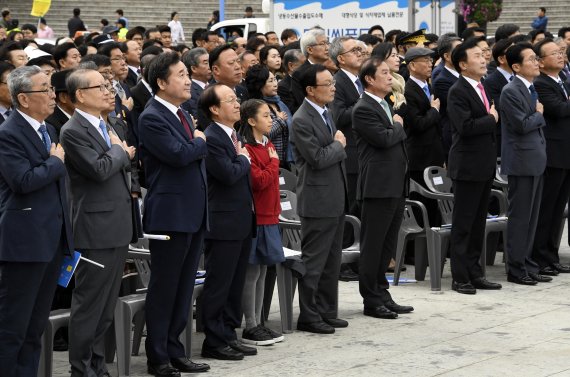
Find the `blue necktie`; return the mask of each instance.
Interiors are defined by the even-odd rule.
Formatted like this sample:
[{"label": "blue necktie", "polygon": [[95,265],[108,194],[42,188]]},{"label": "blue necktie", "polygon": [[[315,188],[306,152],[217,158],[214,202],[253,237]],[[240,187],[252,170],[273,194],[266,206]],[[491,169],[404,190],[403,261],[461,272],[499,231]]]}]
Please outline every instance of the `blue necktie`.
[{"label": "blue necktie", "polygon": [[42,136],[42,140],[47,151],[49,152],[51,148],[51,140],[47,131],[45,124],[41,124],[39,128],[39,130]]},{"label": "blue necktie", "polygon": [[110,137],[109,136],[106,125],[103,120],[100,120],[99,128],[101,129],[103,136],[108,146],[111,147]]},{"label": "blue necktie", "polygon": [[7,118],[9,117],[12,112],[10,109],[7,109],[4,114],[4,117]]},{"label": "blue necktie", "polygon": [[355,81],[355,83],[358,89],[359,94],[362,94],[363,92],[363,87],[361,82],[358,77]]},{"label": "blue necktie", "polygon": [[536,103],[538,99],[538,95],[534,86],[534,85],[531,84],[529,87],[530,94],[531,98],[531,102],[533,106],[537,104]]},{"label": "blue necktie", "polygon": [[513,80],[515,76],[513,75],[510,76],[508,81],[510,82],[513,81]]},{"label": "blue necktie", "polygon": [[324,118],[326,126],[327,126],[332,136],[333,132],[333,131],[331,126],[328,120],[328,111],[326,110],[324,110],[322,114],[323,119]]},{"label": "blue necktie", "polygon": [[564,93],[566,98],[568,98],[568,95],[566,90],[562,81],[558,81],[558,84],[561,88]]},{"label": "blue necktie", "polygon": [[430,102],[431,100],[431,93],[430,93],[428,85],[427,84],[422,87],[424,88],[422,88],[427,97]]}]

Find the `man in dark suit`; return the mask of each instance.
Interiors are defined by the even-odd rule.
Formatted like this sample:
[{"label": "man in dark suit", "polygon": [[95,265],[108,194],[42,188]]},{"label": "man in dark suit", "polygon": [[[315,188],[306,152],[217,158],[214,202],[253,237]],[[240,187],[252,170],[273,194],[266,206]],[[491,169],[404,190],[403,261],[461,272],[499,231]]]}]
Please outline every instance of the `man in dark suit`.
[{"label": "man in dark suit", "polygon": [[282,64],[286,73],[284,78],[278,82],[278,94],[281,100],[286,104],[288,108],[292,108],[289,106],[294,106],[294,100],[291,93],[292,77],[294,73],[301,65],[305,63],[306,59],[300,49],[293,49],[286,51],[283,55],[283,59]]},{"label": "man in dark suit", "polygon": [[240,110],[239,99],[234,91],[226,85],[216,84],[210,86],[202,93],[200,106],[207,118],[213,120],[205,132],[207,138],[208,154],[206,158],[206,164],[208,180],[208,199],[210,228],[206,235],[205,254],[205,267],[208,272],[201,297],[204,303],[203,314],[204,331],[206,336],[202,348],[202,357],[225,360],[240,360],[247,356],[258,353],[255,348],[245,346],[237,339],[236,328],[240,327],[242,317],[241,302],[247,264],[251,248],[251,240],[256,228],[250,179],[250,164],[249,153],[242,145],[233,126],[240,118]]},{"label": "man in dark suit", "polygon": [[364,315],[380,318],[395,319],[399,314],[412,312],[414,307],[397,305],[388,290],[389,284],[385,276],[391,259],[395,256],[399,229],[403,218],[405,198],[408,185],[408,164],[405,144],[406,134],[403,128],[403,119],[398,115],[394,115],[389,105],[384,99],[391,92],[392,78],[388,65],[379,58],[372,58],[363,64],[359,77],[366,91],[353,109],[352,122],[356,135],[358,148],[359,176],[357,190],[357,200],[361,201],[362,211],[361,249],[359,273],[360,277],[359,287],[364,306]]},{"label": "man in dark suit", "polygon": [[183,372],[202,372],[209,369],[208,365],[194,363],[187,358],[183,344],[178,339],[186,327],[192,305],[192,296],[198,263],[202,252],[204,231],[207,227],[207,186],[204,160],[207,150],[205,137],[202,132],[194,129],[191,119],[179,106],[189,97],[190,82],[186,68],[176,53],[166,53],[158,56],[149,67],[148,77],[155,96],[149,103],[139,119],[141,153],[147,176],[147,194],[145,198],[144,228],[147,233],[167,234],[171,237],[168,242],[153,240],[149,242],[152,268],[145,309],[147,327],[146,350],[148,361],[148,372],[156,376],[176,376]]},{"label": "man in dark suit", "polygon": [[507,175],[509,187],[508,193],[509,199],[507,245],[508,281],[524,285],[535,285],[539,282],[552,281],[551,277],[538,275],[538,265],[531,259],[532,247],[537,224],[543,185],[543,175],[546,165],[546,146],[542,128],[546,125],[543,115],[543,106],[538,100],[538,95],[532,83],[540,73],[536,55],[530,44],[521,43],[509,48],[505,56],[509,65],[516,75],[513,81],[505,86],[501,95],[501,113],[503,132],[502,146],[501,173]]},{"label": "man in dark suit", "polygon": [[[411,77],[406,82],[404,93],[408,107],[404,119],[404,128],[407,134],[406,145],[409,158],[410,177],[420,184],[424,184],[423,173],[426,166],[443,166],[443,149],[441,141],[440,112],[440,99],[434,99],[431,87],[427,81],[431,75],[432,57],[433,51],[422,47],[414,47],[407,51],[405,57]],[[437,212],[437,206],[433,209]]]},{"label": "man in dark suit", "polygon": [[74,110],[74,106],[71,102],[65,84],[66,79],[72,71],[70,70],[64,70],[66,71],[55,72],[51,78],[51,83],[54,88],[56,96],[56,106],[53,113],[45,120],[54,127],[59,137],[62,126],[72,117]]},{"label": "man in dark suit", "polygon": [[554,276],[560,273],[570,273],[570,266],[561,264],[558,253],[558,248],[564,209],[568,200],[570,189],[570,158],[569,154],[570,132],[568,126],[570,119],[570,86],[563,82],[559,75],[564,65],[564,56],[558,45],[550,39],[545,39],[534,46],[535,53],[539,58],[539,62],[541,73],[534,83],[540,101],[544,106],[544,116],[546,123],[544,130],[546,141],[547,162],[544,177],[544,186],[532,257],[539,265],[541,274]]},{"label": "man in dark suit", "polygon": [[336,328],[348,326],[348,322],[338,318],[338,280],[340,269],[345,212],[347,207],[345,159],[346,140],[342,132],[337,130],[326,106],[334,100],[335,84],[332,74],[321,64],[314,64],[304,70],[299,78],[299,82],[306,96],[304,102],[292,118],[292,139],[296,165],[299,171],[297,183],[297,212],[301,219],[302,247],[302,256],[307,272],[299,282],[299,296],[300,312],[297,326],[297,330],[326,334],[333,334]]},{"label": "man in dark suit", "polygon": [[496,168],[496,131],[498,116],[495,106],[490,103],[481,81],[486,72],[486,63],[483,53],[476,40],[472,39],[457,46],[452,53],[452,60],[456,70],[462,74],[449,91],[447,112],[451,114],[452,142],[449,157],[448,175],[453,181],[454,203],[450,245],[451,251],[452,289],[463,294],[475,294],[477,289],[500,289],[501,285],[486,280],[479,262],[484,239],[490,192]]},{"label": "man in dark suit", "polygon": [[0,128],[0,231],[0,319],[0,375],[4,377],[37,376],[41,347],[40,340],[46,326],[60,271],[62,256],[73,252],[73,243],[66,192],[64,154],[62,147],[57,142],[57,136],[53,127],[44,124],[45,118],[52,112],[55,105],[53,92],[48,77],[36,66],[16,68],[9,76],[8,82],[16,111]]},{"label": "man in dark suit", "polygon": [[12,101],[9,89],[8,88],[7,80],[9,73],[16,67],[6,62],[0,62],[0,125],[4,122],[12,112]]},{"label": "man in dark suit", "polygon": [[[514,74],[507,61],[506,56],[506,51],[513,43],[508,39],[504,39],[497,42],[493,47],[492,52],[494,61],[498,63],[497,69],[488,75],[483,82],[485,89],[494,104],[495,104],[497,111],[501,112],[500,99],[502,88],[514,79]],[[497,134],[497,153],[500,157],[502,148],[501,135],[502,129],[501,125],[502,117],[498,120]]]},{"label": "man in dark suit", "polygon": [[182,59],[191,76],[191,98],[182,104],[182,108],[189,112],[195,119],[198,115],[198,102],[201,95],[210,80],[212,76],[211,70],[209,64],[209,54],[205,48],[195,48],[184,54]]},{"label": "man in dark suit", "polygon": [[61,140],[67,155],[66,164],[69,174],[75,246],[84,256],[106,266],[102,268],[88,263],[80,263],[76,269],[69,330],[69,356],[72,376],[103,375],[108,372],[105,364],[104,337],[111,324],[132,231],[130,182],[127,171],[135,152],[134,147],[129,147],[112,132],[101,118],[101,112],[107,109],[111,94],[109,85],[100,73],[94,70],[80,69],[73,72],[66,81],[68,93],[76,108],[74,114],[61,130]]},{"label": "man in dark suit", "polygon": [[80,31],[87,30],[83,22],[80,17],[80,8],[74,8],[73,11],[73,17],[68,20],[68,25],[67,25],[69,33],[69,38],[74,38],[77,31]]},{"label": "man in dark suit", "polygon": [[[360,212],[356,200],[356,186],[358,174],[358,166],[356,144],[355,138],[352,129],[352,121],[351,117],[353,108],[363,91],[363,86],[358,77],[358,73],[363,61],[363,52],[354,38],[346,37],[340,37],[334,39],[330,47],[329,52],[333,61],[339,68],[335,76],[336,83],[335,88],[336,88],[334,100],[330,107],[335,126],[345,135],[346,141],[346,145],[345,150],[347,158],[345,162],[347,175],[348,213],[360,218]],[[344,245],[352,243],[352,232],[349,231],[344,233]]]},{"label": "man in dark suit", "polygon": [[125,58],[128,70],[128,73],[125,82],[129,88],[134,87],[137,83],[141,76],[141,69],[140,65],[141,61],[141,51],[142,53],[141,45],[137,42],[133,40],[124,42],[123,50],[126,50],[125,54]]},{"label": "man in dark suit", "polygon": [[129,70],[120,44],[113,42],[107,42],[100,45],[98,49],[98,54],[106,56],[111,60],[111,68],[114,76],[112,82],[113,87],[115,90],[116,109],[115,110],[116,116],[130,123],[130,112],[133,107],[133,102],[129,88],[125,82]]},{"label": "man in dark suit", "polygon": [[455,47],[461,43],[461,39],[456,37],[451,37],[438,41],[438,52],[445,64],[440,73],[435,79],[433,79],[432,85],[434,97],[440,100],[440,123],[442,130],[442,143],[444,154],[444,159],[447,165],[449,151],[451,144],[451,129],[449,117],[447,111],[447,102],[449,89],[457,81],[459,74],[454,67],[451,58],[452,52]]}]

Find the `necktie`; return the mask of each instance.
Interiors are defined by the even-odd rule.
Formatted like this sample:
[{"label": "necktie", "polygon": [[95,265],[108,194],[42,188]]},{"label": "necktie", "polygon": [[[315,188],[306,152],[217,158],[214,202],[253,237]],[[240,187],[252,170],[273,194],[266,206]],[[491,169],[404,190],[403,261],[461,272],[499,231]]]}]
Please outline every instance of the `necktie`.
[{"label": "necktie", "polygon": [[328,128],[332,136],[333,132],[333,131],[328,119],[328,111],[326,110],[324,110],[322,114],[322,116],[324,119],[325,123]]},{"label": "necktie", "polygon": [[358,89],[359,94],[362,94],[363,92],[363,87],[361,82],[359,78],[358,77],[355,81],[355,83]]},{"label": "necktie", "polygon": [[530,94],[531,96],[531,100],[532,106],[535,106],[538,99],[538,95],[534,86],[534,85],[531,84],[529,87]]},{"label": "necktie", "polygon": [[100,120],[99,127],[106,142],[109,147],[111,147],[111,143],[110,139],[105,122],[102,120]]},{"label": "necktie", "polygon": [[508,81],[511,82],[509,81],[513,81],[514,77],[514,75],[512,75],[510,76]]},{"label": "necktie", "polygon": [[192,139],[192,133],[189,125],[181,109],[178,109],[177,112],[178,117],[179,117],[184,128],[190,139]]},{"label": "necktie", "polygon": [[568,98],[568,95],[566,90],[562,81],[558,81],[558,84],[561,88],[564,93],[566,98]]},{"label": "necktie", "polygon": [[122,100],[126,98],[126,94],[121,84],[117,81],[115,85],[116,92],[120,99]]},{"label": "necktie", "polygon": [[39,130],[42,136],[42,140],[47,151],[49,152],[51,148],[51,140],[47,131],[45,124],[41,124],[39,128]]},{"label": "necktie", "polygon": [[429,90],[429,86],[426,84],[425,84],[422,89],[423,89],[423,90],[427,97],[430,102],[431,100],[431,94]]},{"label": "necktie", "polygon": [[7,118],[9,117],[12,112],[10,109],[7,109],[4,114],[4,117]]},{"label": "necktie", "polygon": [[234,146],[236,153],[238,153],[239,146],[237,136],[237,134],[235,130],[233,130],[231,136],[232,142]]},{"label": "necktie", "polygon": [[484,87],[480,82],[477,86],[478,89],[480,90],[485,108],[486,108],[487,112],[489,112],[490,108],[486,93]]},{"label": "necktie", "polygon": [[393,120],[388,103],[384,100],[380,100],[382,101],[380,103],[386,114],[391,124],[393,124]]}]

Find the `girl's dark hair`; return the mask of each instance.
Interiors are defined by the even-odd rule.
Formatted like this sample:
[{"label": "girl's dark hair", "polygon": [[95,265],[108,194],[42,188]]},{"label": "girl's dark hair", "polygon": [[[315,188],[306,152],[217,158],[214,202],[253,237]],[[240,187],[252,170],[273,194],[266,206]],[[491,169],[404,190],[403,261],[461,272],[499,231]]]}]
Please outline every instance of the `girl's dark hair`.
[{"label": "girl's dark hair", "polygon": [[249,98],[262,99],[263,97],[261,90],[265,85],[270,75],[269,69],[264,65],[256,64],[258,65],[251,66],[248,71],[245,79],[245,83],[249,94]]},{"label": "girl's dark hair", "polygon": [[251,144],[255,145],[257,142],[254,137],[252,128],[248,121],[251,118],[255,118],[258,112],[260,107],[266,104],[266,102],[260,99],[249,99],[241,104],[240,109],[241,118],[240,121],[240,133],[244,139],[247,144]]}]

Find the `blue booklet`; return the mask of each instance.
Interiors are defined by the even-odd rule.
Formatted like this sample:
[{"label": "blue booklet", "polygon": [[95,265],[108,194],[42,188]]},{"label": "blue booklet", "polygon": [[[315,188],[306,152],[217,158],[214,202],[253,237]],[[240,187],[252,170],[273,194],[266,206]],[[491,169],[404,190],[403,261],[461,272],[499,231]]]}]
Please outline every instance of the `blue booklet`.
[{"label": "blue booklet", "polygon": [[58,281],[58,285],[66,288],[68,285],[72,277],[81,257],[81,253],[75,250],[73,256],[65,255],[62,263],[59,277]]}]

